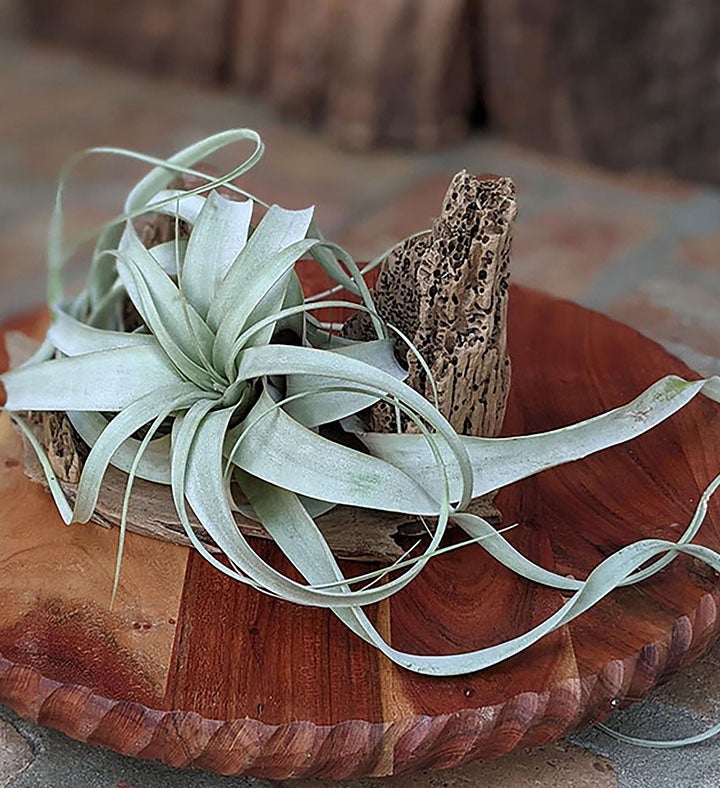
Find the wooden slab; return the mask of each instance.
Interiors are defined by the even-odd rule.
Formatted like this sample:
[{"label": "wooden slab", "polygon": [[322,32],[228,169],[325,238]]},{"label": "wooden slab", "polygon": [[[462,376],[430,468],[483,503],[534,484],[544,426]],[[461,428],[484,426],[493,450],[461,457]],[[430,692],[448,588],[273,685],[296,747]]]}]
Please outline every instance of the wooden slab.
[{"label": "wooden slab", "polygon": [[[108,609],[117,531],[61,524],[45,491],[25,478],[20,461],[21,444],[3,416],[0,431],[0,699],[22,715],[81,739],[139,757],[158,758],[170,764],[278,779],[296,776],[347,777],[446,767],[548,741],[607,716],[618,705],[630,703],[700,655],[718,634],[718,577],[684,557],[643,586],[619,590],[586,615],[505,664],[472,676],[442,679],[421,677],[397,668],[352,635],[328,613],[281,603],[232,582],[185,548],[131,534],[128,538],[120,594],[113,611]],[[720,408],[700,398],[660,428],[630,444],[530,479],[502,493],[498,501],[507,521],[522,523],[511,535],[516,546],[551,569],[581,577],[608,552],[642,536],[676,538],[691,515],[700,493],[720,467]],[[693,374],[656,345],[627,328],[580,307],[516,288],[510,300],[510,347],[515,374],[505,433],[514,434],[557,427],[625,402],[666,373]],[[477,547],[436,559],[409,588],[370,612],[398,648],[447,653],[481,647],[524,631],[556,609],[564,595],[521,581],[497,565]],[[720,550],[720,509],[714,501],[698,541]],[[276,558],[274,545],[257,542],[258,552]]]}]

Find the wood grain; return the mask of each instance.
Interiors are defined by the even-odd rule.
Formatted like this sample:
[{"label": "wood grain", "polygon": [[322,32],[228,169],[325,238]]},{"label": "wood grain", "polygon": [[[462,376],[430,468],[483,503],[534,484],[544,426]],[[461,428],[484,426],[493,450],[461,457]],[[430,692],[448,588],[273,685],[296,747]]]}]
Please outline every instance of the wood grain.
[{"label": "wood grain", "polygon": [[0,553],[0,652],[6,658],[39,668],[43,674],[65,682],[85,685],[100,679],[99,689],[120,700],[130,695],[152,706],[163,699],[181,597],[186,558],[181,552],[166,553],[161,546],[136,536],[127,541],[121,583],[113,610],[109,609],[118,532],[80,525],[62,526],[50,496],[38,494],[38,487],[25,477],[18,455],[20,445],[6,414],[0,415],[0,495],[2,499],[2,547]]},{"label": "wood grain", "polygon": [[[642,586],[617,591],[584,616],[501,666],[470,676],[444,679],[420,677],[397,668],[350,634],[328,613],[291,606],[232,583],[184,548],[134,536],[126,559],[123,602],[114,612],[105,609],[109,577],[96,569],[114,560],[114,532],[61,526],[44,491],[21,476],[15,438],[1,434],[0,557],[0,699],[27,717],[66,731],[69,735],[140,757],[160,758],[167,763],[279,779],[297,776],[338,778],[453,766],[472,759],[496,757],[518,747],[540,744],[607,716],[613,708],[636,700],[701,654],[718,634],[718,576],[683,558]],[[720,467],[720,408],[699,399],[654,431],[631,443],[522,482],[498,496],[506,521],[520,521],[511,538],[518,548],[549,568],[581,577],[607,553],[642,536],[678,537],[702,490]],[[509,348],[515,370],[504,434],[516,434],[559,426],[625,402],[657,378],[671,372],[693,377],[690,371],[656,345],[624,326],[574,305],[514,287],[510,301]],[[478,547],[436,559],[410,587],[370,612],[398,648],[447,653],[486,645],[517,634],[557,609],[563,594],[525,583],[495,564]],[[123,631],[130,603],[176,620],[153,647],[145,647],[145,631]],[[697,541],[720,550],[720,511],[714,502]],[[257,542],[258,552],[286,569],[272,544]],[[94,611],[89,630],[85,610]],[[114,644],[103,651],[97,641]]]}]

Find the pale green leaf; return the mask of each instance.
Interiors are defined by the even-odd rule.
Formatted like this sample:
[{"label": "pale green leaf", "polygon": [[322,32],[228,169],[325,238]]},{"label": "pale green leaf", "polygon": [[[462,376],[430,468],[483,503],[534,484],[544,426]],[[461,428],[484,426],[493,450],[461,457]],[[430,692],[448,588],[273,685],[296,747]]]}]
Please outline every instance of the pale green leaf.
[{"label": "pale green leaf", "polygon": [[206,394],[188,382],[177,385],[159,388],[148,393],[132,402],[110,421],[93,445],[84,463],[77,491],[77,495],[73,516],[76,521],[85,522],[91,517],[97,503],[101,484],[109,464],[120,447],[135,433],[144,426],[158,417],[165,418],[175,410],[188,407],[200,400],[206,399]]},{"label": "pale green leaf", "polygon": [[[141,478],[161,484],[169,485],[171,480],[170,473],[170,436],[166,435],[153,440],[148,444],[140,461],[137,465],[137,475]],[[108,425],[108,420],[98,413],[68,411],[67,415],[75,430],[86,445],[93,446]],[[129,438],[119,445],[110,462],[114,466],[127,473],[135,461],[141,442],[133,438]]]},{"label": "pale green leaf", "polygon": [[[204,351],[209,353],[213,342],[213,334],[193,307],[186,302],[178,288],[172,280],[162,269],[141,242],[132,226],[128,225],[124,234],[120,249],[119,271],[126,289],[148,326],[155,334],[155,329],[152,316],[144,313],[146,305],[138,296],[136,281],[129,276],[129,269],[138,275],[144,280],[156,312],[160,317],[163,323],[172,329],[172,337],[187,356],[199,364],[201,360],[197,355],[197,345],[198,339]],[[192,324],[188,321],[192,316]]]},{"label": "pale green leaf", "polygon": [[[379,398],[375,392],[368,394],[322,390],[338,386],[342,381],[325,377],[306,375],[288,375],[287,380],[287,396],[290,397],[303,392],[315,392],[310,396],[290,402],[284,408],[287,413],[306,427],[313,427],[339,420],[363,410],[378,402]],[[405,380],[408,374],[397,362],[392,341],[387,339],[355,344],[335,349],[331,351],[349,357],[358,359],[391,375],[399,380]]]},{"label": "pale green leaf", "polygon": [[150,335],[104,330],[91,327],[75,319],[61,310],[55,310],[53,322],[48,331],[47,337],[51,340],[53,347],[66,356],[75,356],[125,347],[152,347],[159,351],[160,347],[156,338]]},{"label": "pale green leaf", "polygon": [[37,458],[40,463],[46,478],[48,486],[59,514],[64,522],[68,525],[72,520],[72,508],[65,494],[49,459],[45,448],[35,434],[32,428],[17,414],[11,413],[10,416],[13,422],[21,431],[35,453]]},{"label": "pale green leaf", "polygon": [[[228,311],[218,327],[213,350],[213,361],[217,368],[223,368],[228,376],[232,376],[235,360],[233,353],[238,338],[251,319],[259,321],[263,319],[268,312],[276,312],[284,299],[289,276],[296,261],[310,248],[314,241],[302,240],[292,244],[268,258],[249,257],[244,260],[246,267],[242,269],[244,276],[235,278],[238,300],[235,306]],[[264,307],[258,307],[269,293],[272,303],[266,303]],[[238,257],[238,261],[242,260],[245,251]]]},{"label": "pale green leaf", "polygon": [[391,375],[359,360],[335,353],[309,348],[278,345],[248,348],[240,355],[237,377],[239,381],[275,375],[312,374],[342,380],[354,386],[358,385],[376,388],[380,395],[393,395],[399,403],[408,406],[431,426],[448,446],[455,462],[460,468],[462,483],[459,496],[452,495],[452,500],[459,499],[458,509],[465,508],[470,499],[473,481],[473,471],[468,454],[463,442],[445,418],[421,395]]},{"label": "pale green leaf", "polygon": [[[152,289],[139,271],[131,267],[121,258],[118,262],[118,269],[126,280],[133,283],[134,293],[143,315],[163,351],[182,375],[204,389],[212,391],[219,378],[204,360],[203,343],[193,328],[193,324],[180,294],[175,302],[167,303],[155,298]],[[194,315],[197,320],[202,319]]]},{"label": "pale green leaf", "polygon": [[[311,584],[319,583],[331,576],[336,580],[344,581],[345,577],[337,564],[325,539],[297,496],[288,491],[243,474],[241,478],[241,486],[269,533],[280,548]],[[316,605],[333,608],[336,614],[354,631],[362,636],[362,627],[356,626],[354,620],[359,610],[354,605],[378,603],[409,584],[424,566],[419,561],[414,567],[379,588],[353,591],[344,583],[334,591],[303,586],[279,574],[266,565],[251,569],[256,581],[270,591],[304,605]],[[298,560],[299,552],[303,556]]]},{"label": "pale green leaf", "polygon": [[206,202],[206,197],[198,194],[176,189],[168,189],[160,191],[148,199],[148,204],[152,205],[151,212],[161,214],[178,219],[190,225],[195,225]]},{"label": "pale green leaf", "polygon": [[263,393],[246,420],[246,426],[231,458],[234,463],[247,472],[276,485],[309,497],[334,503],[391,511],[435,515],[439,514],[440,504],[397,467],[329,440],[302,426],[277,406],[267,394]]},{"label": "pale green leaf", "polygon": [[[508,438],[486,438],[459,436],[470,457],[474,474],[473,497],[477,497],[547,469],[582,458],[601,450],[627,441],[648,431],[675,413],[701,392],[715,399],[720,378],[687,382],[676,376],[668,376],[654,384],[630,403],[582,422],[545,433]],[[372,454],[405,469],[421,485],[430,492],[437,489],[436,465],[421,436],[366,433],[358,435]],[[448,450],[442,446],[453,499],[459,492],[459,476],[456,462]]]},{"label": "pale green leaf", "polygon": [[[303,306],[304,302],[304,296],[301,284],[296,270],[293,270],[290,275],[286,290],[285,297],[282,306],[282,311],[290,310],[295,307],[299,308]],[[306,339],[305,322],[304,315],[298,312],[297,314],[291,315],[277,322],[276,326],[277,330],[288,329],[297,335],[304,345]]]},{"label": "pale green leaf", "polygon": [[0,377],[7,394],[6,409],[12,411],[66,411],[70,410],[103,411],[119,411],[150,392],[164,386],[181,384],[183,380],[164,354],[156,347],[144,345],[137,347],[125,347],[72,357],[56,359],[10,371]]},{"label": "pale green leaf", "polygon": [[250,200],[241,202],[227,199],[212,191],[207,199],[190,236],[182,272],[182,290],[188,300],[202,317],[206,316],[220,283],[246,243],[254,205]]},{"label": "pale green leaf", "polygon": [[[477,515],[466,513],[454,513],[451,518],[476,540],[482,540],[482,547],[501,563],[518,575],[536,583],[565,590],[580,590],[584,581],[550,571],[530,561],[515,548],[488,523]],[[696,536],[706,516],[710,499],[720,486],[720,475],[711,482],[701,496],[694,513],[686,529],[677,541],[678,544],[687,544]],[[652,564],[643,568],[618,584],[618,586],[633,585],[656,574],[673,560],[673,554],[669,554]]]},{"label": "pale green leaf", "polygon": [[[258,224],[243,249],[228,271],[208,314],[208,322],[212,329],[218,329],[223,319],[238,306],[238,301],[245,302],[245,289],[262,272],[268,260],[289,247],[304,239],[313,213],[313,208],[296,211],[289,211],[273,204]],[[241,303],[248,316],[259,300],[251,299],[249,304]],[[298,253],[293,262],[302,254],[302,247],[298,247]],[[263,293],[269,289],[269,285],[261,289]],[[275,276],[271,279],[270,284],[279,277]],[[305,249],[311,248],[311,243]]]},{"label": "pale green leaf", "polygon": [[[176,194],[171,194],[164,199],[152,201],[154,196],[169,185],[180,174],[188,174],[206,181],[200,186],[183,193],[189,195],[196,195],[224,184],[233,189],[230,182],[253,167],[263,155],[264,145],[256,131],[249,129],[230,129],[201,140],[187,147],[165,161],[131,151],[109,147],[89,149],[70,161],[63,171],[59,183],[49,242],[50,278],[49,292],[54,294],[59,291],[59,277],[64,263],[69,255],[62,249],[62,207],[64,186],[70,171],[81,158],[91,153],[103,153],[136,159],[154,165],[154,169],[136,184],[126,200],[124,213],[106,225],[97,243],[89,277],[89,291],[91,303],[94,307],[110,288],[115,280],[115,265],[104,253],[117,247],[126,221],[150,211],[159,211],[166,205],[177,203]],[[191,168],[196,164],[204,160],[213,153],[232,144],[248,140],[254,144],[254,150],[240,165],[220,178],[214,178]],[[52,304],[57,298],[50,297]]]},{"label": "pale green leaf", "polygon": [[[208,533],[233,563],[240,568],[243,574],[237,574],[238,578],[247,577],[260,588],[269,593],[276,594],[299,604],[347,607],[353,605],[353,598],[342,591],[319,591],[290,580],[274,569],[256,554],[238,528],[234,520],[222,476],[220,463],[216,459],[223,444],[232,410],[212,412],[198,425],[188,460],[185,484],[185,495],[188,502]],[[382,600],[407,583],[418,570],[414,568],[387,586],[358,592],[357,596],[370,602]]]},{"label": "pale green leaf", "polygon": [[[197,473],[205,460],[213,467],[217,458],[217,446],[209,445],[205,433],[199,436],[200,443],[196,444],[196,440],[209,412],[205,403],[197,403],[184,415],[178,416],[173,423],[171,469],[173,498],[177,512],[189,541],[202,557],[220,572],[238,581],[255,587],[255,583],[244,574],[228,566],[213,555],[198,537],[189,519],[185,499],[187,475],[193,449],[196,455],[205,455],[193,458],[193,472]],[[233,407],[216,412],[213,426],[217,426],[221,436],[225,434],[234,411]],[[227,495],[223,480],[221,498]]]},{"label": "pale green leaf", "polygon": [[183,239],[177,239],[156,245],[148,249],[151,255],[165,273],[172,277],[176,277],[183,264],[187,248],[187,241]]}]

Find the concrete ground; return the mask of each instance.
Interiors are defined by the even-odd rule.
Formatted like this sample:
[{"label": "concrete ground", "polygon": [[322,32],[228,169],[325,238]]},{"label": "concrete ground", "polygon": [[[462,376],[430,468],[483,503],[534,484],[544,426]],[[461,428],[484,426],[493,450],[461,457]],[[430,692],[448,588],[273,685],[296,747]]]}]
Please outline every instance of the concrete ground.
[{"label": "concrete ground", "polygon": [[[43,292],[45,231],[58,169],[70,154],[88,145],[108,144],[164,155],[206,134],[231,126],[251,126],[262,132],[268,146],[267,158],[246,180],[260,195],[291,208],[314,202],[322,228],[362,260],[411,232],[429,225],[451,175],[460,168],[513,176],[518,187],[520,208],[513,259],[514,280],[607,312],[663,343],[701,373],[720,372],[720,191],[649,175],[618,176],[529,153],[480,134],[452,149],[430,154],[390,151],[356,155],[334,150],[306,131],[285,124],[253,102],[230,94],[155,81],[91,64],[75,56],[0,40],[0,255],[0,321],[40,302]],[[720,741],[676,751],[643,750],[616,743],[599,732],[588,732],[561,743],[446,772],[355,782],[347,785],[392,788],[430,786],[648,786],[715,786],[720,784]],[[217,777],[206,773],[173,771],[158,764],[138,762],[76,742],[18,719],[11,711],[0,709],[0,788],[101,788],[217,787],[266,786],[267,782]],[[660,737],[694,732],[720,711],[719,668],[717,648],[642,706],[624,713],[617,723],[638,734]],[[76,230],[110,218],[126,189],[143,169],[124,161],[95,158],[82,165],[68,195],[68,216]],[[71,266],[73,276],[81,276],[81,264]],[[331,783],[300,783],[320,787]]]}]

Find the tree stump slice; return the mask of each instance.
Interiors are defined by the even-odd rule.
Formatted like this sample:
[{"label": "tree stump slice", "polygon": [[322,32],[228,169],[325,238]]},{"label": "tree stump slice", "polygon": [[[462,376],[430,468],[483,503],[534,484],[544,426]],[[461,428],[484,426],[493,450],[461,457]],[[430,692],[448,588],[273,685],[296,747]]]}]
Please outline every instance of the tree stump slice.
[{"label": "tree stump slice", "polygon": [[[3,415],[0,426],[0,699],[23,716],[78,738],[141,758],[158,758],[169,764],[276,779],[299,776],[342,778],[451,767],[472,759],[497,757],[516,748],[542,744],[606,717],[616,706],[631,703],[702,654],[717,635],[720,582],[715,574],[683,557],[647,583],[613,593],[590,612],[503,665],[466,677],[428,679],[395,667],[326,612],[288,605],[230,581],[189,549],[129,533],[119,594],[113,609],[108,609],[118,531],[62,524],[47,493],[23,475],[20,441]],[[631,443],[519,483],[497,497],[506,521],[522,523],[510,536],[517,547],[550,569],[580,577],[611,551],[642,537],[678,538],[703,489],[720,467],[720,411],[700,398],[656,430]],[[510,296],[509,345],[515,374],[504,432],[516,434],[558,427],[625,402],[667,372],[693,377],[683,364],[629,328],[572,304],[514,287]],[[478,648],[518,634],[551,614],[564,601],[562,593],[526,583],[497,565],[478,547],[439,557],[408,588],[369,612],[400,649],[442,653]],[[714,501],[697,541],[720,550],[720,509]],[[287,569],[273,544],[257,541],[257,551]]]}]

